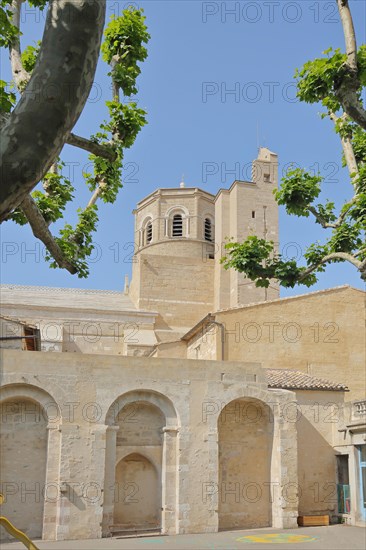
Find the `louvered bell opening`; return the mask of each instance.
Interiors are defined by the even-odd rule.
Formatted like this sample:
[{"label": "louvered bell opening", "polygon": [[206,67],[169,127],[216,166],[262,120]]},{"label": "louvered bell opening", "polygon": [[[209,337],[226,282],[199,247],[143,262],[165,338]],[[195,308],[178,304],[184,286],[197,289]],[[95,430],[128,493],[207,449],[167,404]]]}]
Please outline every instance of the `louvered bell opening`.
[{"label": "louvered bell opening", "polygon": [[147,244],[151,243],[153,236],[153,230],[152,223],[149,223],[146,228],[146,240]]},{"label": "louvered bell opening", "polygon": [[211,220],[206,218],[205,221],[205,240],[208,241],[212,242],[212,225]]},{"label": "louvered bell opening", "polygon": [[173,237],[179,237],[183,236],[183,220],[181,215],[175,215],[173,218],[173,224],[172,233]]}]

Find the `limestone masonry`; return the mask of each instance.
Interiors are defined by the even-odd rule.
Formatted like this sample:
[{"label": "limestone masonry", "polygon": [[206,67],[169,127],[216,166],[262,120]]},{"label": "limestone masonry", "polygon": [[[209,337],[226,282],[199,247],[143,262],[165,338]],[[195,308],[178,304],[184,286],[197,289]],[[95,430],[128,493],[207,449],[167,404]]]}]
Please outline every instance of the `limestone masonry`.
[{"label": "limestone masonry", "polygon": [[[0,512],[31,537],[52,540],[95,538],[130,532],[174,534],[214,532],[220,529],[264,527],[295,528],[299,515],[328,515],[333,522],[340,521],[355,525],[366,523],[366,477],[365,292],[346,286],[280,299],[278,283],[274,280],[268,289],[259,288],[236,272],[223,270],[220,260],[226,238],[241,240],[252,234],[278,242],[278,209],[272,190],[277,187],[278,156],[263,147],[253,165],[253,182],[235,181],[229,189],[221,189],[216,196],[196,187],[158,189],[139,202],[135,210],[135,251],[131,284],[126,278],[123,292],[1,285],[1,491],[7,499]],[[7,540],[7,532],[1,531],[2,540]]]}]

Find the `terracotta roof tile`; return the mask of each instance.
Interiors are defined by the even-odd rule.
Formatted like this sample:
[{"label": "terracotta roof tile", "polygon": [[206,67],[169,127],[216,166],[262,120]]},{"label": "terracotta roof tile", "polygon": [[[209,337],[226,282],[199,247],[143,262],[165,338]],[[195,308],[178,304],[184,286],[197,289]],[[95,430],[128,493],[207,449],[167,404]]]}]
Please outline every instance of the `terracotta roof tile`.
[{"label": "terracotta roof tile", "polygon": [[302,372],[288,369],[265,369],[267,373],[268,385],[271,388],[291,389],[314,390],[348,391],[348,387],[346,385],[333,382],[326,379],[319,378]]}]

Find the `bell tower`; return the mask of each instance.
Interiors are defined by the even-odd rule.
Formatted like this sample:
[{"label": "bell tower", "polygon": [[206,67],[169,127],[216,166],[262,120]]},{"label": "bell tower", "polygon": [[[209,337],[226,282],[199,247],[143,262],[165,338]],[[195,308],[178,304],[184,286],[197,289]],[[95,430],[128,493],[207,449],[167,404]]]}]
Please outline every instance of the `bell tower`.
[{"label": "bell tower", "polygon": [[219,260],[225,255],[224,244],[231,238],[239,242],[251,235],[278,242],[278,208],[273,192],[278,186],[278,156],[266,148],[260,148],[258,156],[253,162],[252,181],[234,181],[229,189],[221,189],[215,196],[196,187],[188,187],[182,182],[179,187],[158,189],[139,202],[135,210],[135,249],[130,296],[138,309],[158,312],[157,329],[162,332],[174,330],[178,333],[191,328],[209,313],[225,309],[279,298],[279,286],[274,280],[268,289],[257,288],[253,282],[234,270],[225,270]]},{"label": "bell tower", "polygon": [[134,211],[135,219],[135,250],[132,280],[130,290],[130,297],[139,309],[151,310],[159,313],[158,321],[159,329],[189,329],[214,308],[214,265],[215,213],[214,196],[196,187],[188,187],[182,182],[178,188],[158,189],[138,203]]},{"label": "bell tower", "polygon": [[214,311],[279,298],[279,285],[273,280],[268,289],[255,287],[255,283],[233,269],[225,270],[220,263],[220,258],[226,254],[224,246],[228,238],[232,238],[237,242],[245,240],[248,236],[253,235],[272,241],[278,245],[278,206],[275,200],[273,192],[278,186],[278,156],[266,148],[260,148],[257,159],[253,161],[252,170],[252,182],[240,181],[235,181],[229,189],[221,189],[216,197],[215,206],[216,234],[216,242],[220,243],[220,254],[216,254],[215,267],[215,292]]}]

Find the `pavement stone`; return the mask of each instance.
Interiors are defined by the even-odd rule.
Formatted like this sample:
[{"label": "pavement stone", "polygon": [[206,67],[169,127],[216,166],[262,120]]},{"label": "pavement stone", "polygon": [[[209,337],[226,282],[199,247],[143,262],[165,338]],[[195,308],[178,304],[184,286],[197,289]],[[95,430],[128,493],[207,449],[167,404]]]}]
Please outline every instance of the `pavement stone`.
[{"label": "pavement stone", "polygon": [[[34,541],[40,550],[194,550],[267,550],[272,547],[276,550],[366,550],[366,528],[343,525],[335,525],[327,527],[316,527],[300,528],[292,530],[265,529],[228,531],[216,533],[169,536],[152,536],[121,538],[117,537],[93,540],[59,541],[54,542],[44,541]],[[24,546],[17,542],[0,544],[1,550],[23,550]]]}]

